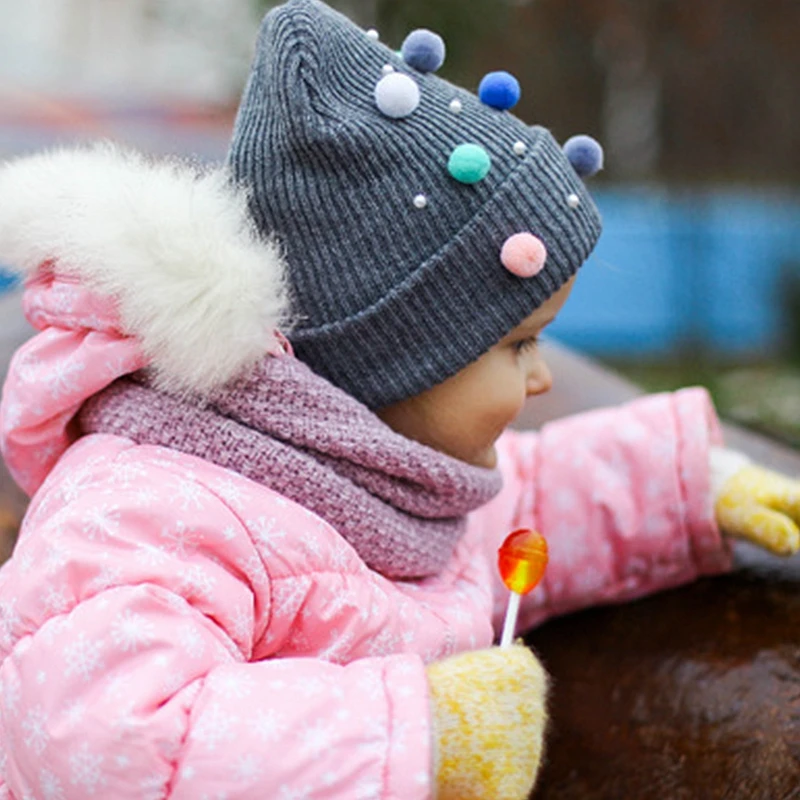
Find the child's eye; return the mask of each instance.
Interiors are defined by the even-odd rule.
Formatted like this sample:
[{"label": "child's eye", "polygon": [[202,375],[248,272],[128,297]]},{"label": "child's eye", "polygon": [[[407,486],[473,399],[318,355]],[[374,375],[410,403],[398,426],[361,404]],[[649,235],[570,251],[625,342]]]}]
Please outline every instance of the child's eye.
[{"label": "child's eye", "polygon": [[516,353],[519,354],[523,353],[535,347],[538,342],[538,336],[532,336],[520,340],[514,343],[514,348]]}]

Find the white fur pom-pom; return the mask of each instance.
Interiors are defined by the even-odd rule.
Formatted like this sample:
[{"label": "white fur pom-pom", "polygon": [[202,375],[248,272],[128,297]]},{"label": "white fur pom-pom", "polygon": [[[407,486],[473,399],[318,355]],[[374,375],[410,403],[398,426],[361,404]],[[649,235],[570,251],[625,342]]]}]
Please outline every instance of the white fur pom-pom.
[{"label": "white fur pom-pom", "polygon": [[274,331],[284,325],[288,307],[284,265],[277,244],[260,238],[249,217],[246,192],[235,188],[225,169],[204,170],[176,161],[153,161],[106,144],[90,148],[58,151],[20,159],[0,167],[0,260],[30,276],[45,262],[52,262],[57,274],[75,277],[97,292],[116,299],[124,333],[139,338],[162,388],[205,393],[231,380],[275,345]]}]

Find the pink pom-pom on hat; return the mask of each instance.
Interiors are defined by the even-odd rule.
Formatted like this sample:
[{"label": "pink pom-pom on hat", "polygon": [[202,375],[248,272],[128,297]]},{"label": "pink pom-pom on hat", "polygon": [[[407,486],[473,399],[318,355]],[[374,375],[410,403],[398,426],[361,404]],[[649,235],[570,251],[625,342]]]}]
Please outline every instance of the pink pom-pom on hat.
[{"label": "pink pom-pom on hat", "polygon": [[540,239],[528,232],[521,232],[510,236],[503,244],[500,255],[501,262],[508,271],[521,278],[529,278],[534,276],[542,270],[545,264],[547,256],[546,246]]}]

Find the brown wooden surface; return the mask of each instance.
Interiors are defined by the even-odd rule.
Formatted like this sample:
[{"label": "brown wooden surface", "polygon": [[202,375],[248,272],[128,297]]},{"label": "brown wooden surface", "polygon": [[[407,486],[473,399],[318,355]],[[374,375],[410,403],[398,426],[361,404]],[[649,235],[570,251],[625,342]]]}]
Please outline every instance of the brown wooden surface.
[{"label": "brown wooden surface", "polygon": [[534,798],[570,799],[665,798],[672,800],[777,800],[800,797],[800,572],[797,560],[778,566],[771,564],[723,577],[698,581],[690,586],[619,607],[598,608],[548,623],[525,639],[537,651],[553,678],[547,759]]}]

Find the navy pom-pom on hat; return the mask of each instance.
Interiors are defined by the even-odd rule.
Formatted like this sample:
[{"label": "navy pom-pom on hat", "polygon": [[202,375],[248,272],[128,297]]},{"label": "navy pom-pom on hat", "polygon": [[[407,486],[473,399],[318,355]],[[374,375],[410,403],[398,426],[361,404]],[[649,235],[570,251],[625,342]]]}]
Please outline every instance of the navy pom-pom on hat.
[{"label": "navy pom-pom on hat", "polygon": [[435,72],[444,64],[446,48],[443,39],[438,35],[426,29],[418,29],[409,34],[404,41],[401,48],[401,55],[407,65],[421,72]]},{"label": "navy pom-pom on hat", "polygon": [[573,276],[594,247],[600,232],[600,217],[576,170],[585,171],[591,160],[582,156],[571,163],[572,145],[564,151],[545,128],[526,124],[507,112],[520,98],[519,84],[507,72],[488,76],[477,96],[434,75],[444,59],[444,42],[432,31],[416,30],[404,41],[401,55],[318,0],[292,0],[268,12],[262,25],[252,68],[241,102],[228,157],[233,176],[249,188],[251,214],[260,232],[279,241],[286,258],[294,328],[286,332],[298,357],[320,374],[373,409],[417,394],[444,380],[481,356]]},{"label": "navy pom-pom on hat", "polygon": [[564,145],[564,152],[577,174],[584,178],[593,176],[603,168],[603,151],[601,145],[592,137],[585,135],[577,135],[570,138]]}]

